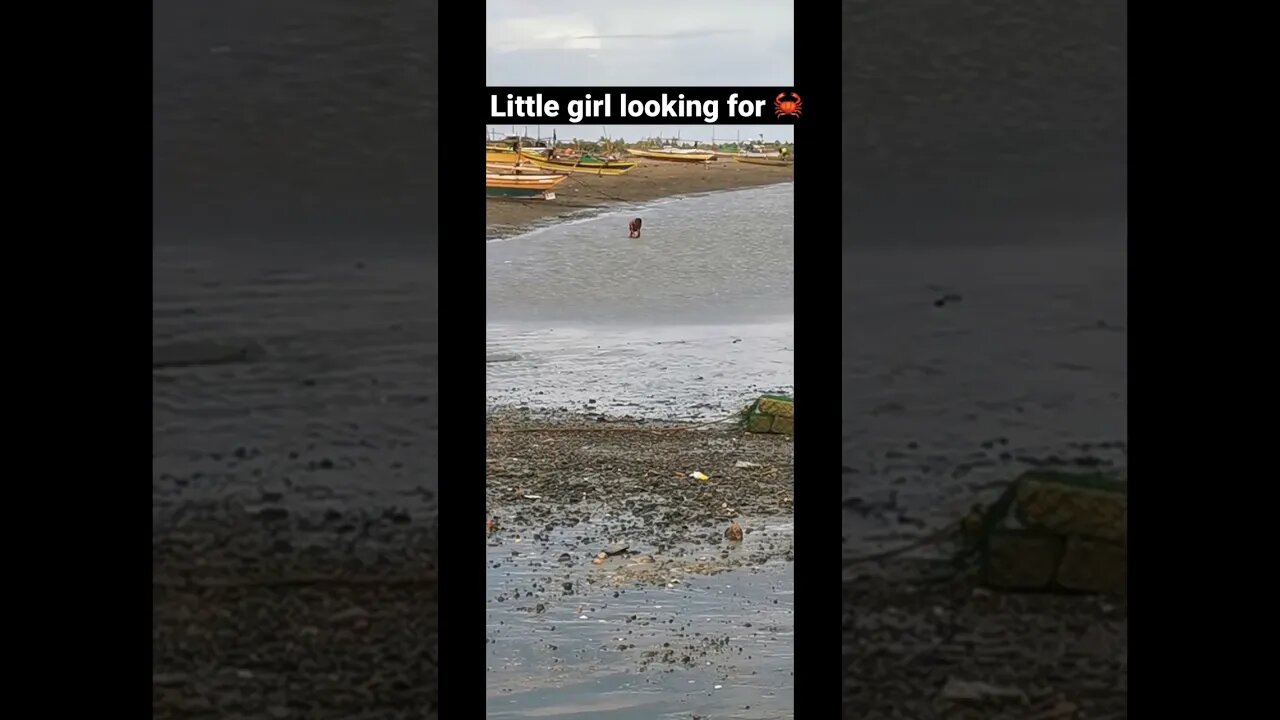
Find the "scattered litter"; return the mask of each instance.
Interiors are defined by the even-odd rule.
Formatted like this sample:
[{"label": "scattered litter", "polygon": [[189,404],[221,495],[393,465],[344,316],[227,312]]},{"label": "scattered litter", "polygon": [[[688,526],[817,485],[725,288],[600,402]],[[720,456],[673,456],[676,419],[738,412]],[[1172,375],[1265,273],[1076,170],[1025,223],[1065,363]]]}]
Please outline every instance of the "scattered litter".
[{"label": "scattered litter", "polygon": [[701,481],[706,481],[710,479],[709,476],[699,471],[695,471],[690,473],[689,477]]},{"label": "scattered litter", "polygon": [[723,686],[718,684],[716,685],[715,686],[714,684],[713,689],[719,690],[717,689],[722,689]]},{"label": "scattered litter", "polygon": [[542,496],[538,495],[528,494],[523,495],[524,499],[533,500],[540,500]]},{"label": "scattered litter", "polygon": [[740,469],[761,467],[760,464],[747,461],[740,461],[735,462],[734,467]]}]

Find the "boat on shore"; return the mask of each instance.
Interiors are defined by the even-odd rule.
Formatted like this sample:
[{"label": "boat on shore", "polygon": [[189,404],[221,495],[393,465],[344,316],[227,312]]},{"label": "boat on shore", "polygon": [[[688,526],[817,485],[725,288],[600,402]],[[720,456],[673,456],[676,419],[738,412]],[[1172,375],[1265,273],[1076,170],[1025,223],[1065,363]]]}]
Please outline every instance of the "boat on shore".
[{"label": "boat on shore", "polygon": [[518,150],[512,147],[497,145],[486,145],[486,162],[507,163],[516,163],[522,156],[529,157],[545,157],[547,152],[546,148],[523,148]]},{"label": "boat on shore", "polygon": [[793,160],[780,157],[758,157],[747,155],[736,155],[733,159],[737,163],[779,167],[791,167],[795,164]]},{"label": "boat on shore", "polygon": [[558,172],[579,173],[602,175],[621,175],[635,168],[639,163],[627,161],[612,160],[587,154],[575,155],[568,157],[554,157],[521,151],[523,160],[545,170],[553,170]]},{"label": "boat on shore", "polygon": [[488,173],[514,175],[550,175],[545,171],[529,164],[513,163],[505,163],[487,162],[486,167]]},{"label": "boat on shore", "polygon": [[558,174],[523,174],[520,167],[509,170],[487,169],[486,177],[487,197],[526,199],[536,199],[551,200],[555,199],[554,189],[566,180],[569,176]]},{"label": "boat on shore", "polygon": [[715,153],[706,151],[675,149],[652,150],[628,149],[629,154],[643,158],[676,162],[694,162],[705,163],[713,161],[716,157]]}]

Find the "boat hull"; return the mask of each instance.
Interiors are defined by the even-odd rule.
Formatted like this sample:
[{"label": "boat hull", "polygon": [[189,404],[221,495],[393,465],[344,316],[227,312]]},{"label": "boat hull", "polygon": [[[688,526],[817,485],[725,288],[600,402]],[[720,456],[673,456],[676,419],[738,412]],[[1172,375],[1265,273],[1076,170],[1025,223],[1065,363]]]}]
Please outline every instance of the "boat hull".
[{"label": "boat hull", "polygon": [[542,157],[534,155],[525,155],[522,161],[530,163],[541,169],[560,172],[602,175],[622,175],[635,168],[639,163],[622,161],[606,161],[602,162],[598,160],[576,163],[568,160],[548,160]]},{"label": "boat hull", "polygon": [[502,150],[489,148],[486,153],[486,161],[489,163],[494,163],[511,164],[517,162],[519,156],[514,150]]},{"label": "boat hull", "polygon": [[555,198],[554,189],[568,178],[563,175],[530,175],[489,173],[486,177],[486,193],[488,197],[502,198],[535,199],[551,200]]},{"label": "boat hull", "polygon": [[554,190],[543,190],[527,188],[495,187],[489,186],[486,190],[487,197],[501,199],[523,199],[554,200],[556,197]]},{"label": "boat hull", "polygon": [[638,157],[673,162],[698,163],[705,163],[713,161],[716,156],[714,153],[674,153],[633,149],[628,149],[629,153]]},{"label": "boat hull", "polygon": [[793,167],[793,161],[777,158],[755,157],[747,157],[735,156],[734,161],[739,163],[757,165],[779,167]]}]

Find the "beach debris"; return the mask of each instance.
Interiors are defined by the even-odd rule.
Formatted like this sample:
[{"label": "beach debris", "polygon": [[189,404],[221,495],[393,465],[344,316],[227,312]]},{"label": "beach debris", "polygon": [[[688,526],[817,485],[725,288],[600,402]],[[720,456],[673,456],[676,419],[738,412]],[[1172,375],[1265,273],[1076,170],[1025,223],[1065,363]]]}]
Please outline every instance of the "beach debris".
[{"label": "beach debris", "polygon": [[688,476],[696,480],[702,481],[704,482],[709,480],[711,478],[709,476],[699,471],[695,471],[691,473]]},{"label": "beach debris", "polygon": [[733,520],[725,532],[725,537],[729,540],[735,542],[741,542],[744,536],[743,529]]},{"label": "beach debris", "polygon": [[934,301],[933,305],[936,307],[942,307],[949,303],[954,303],[962,301],[962,296],[955,294],[951,294],[949,293]]},{"label": "beach debris", "polygon": [[524,494],[523,497],[524,499],[533,500],[539,500],[543,497],[540,495],[528,494]]},{"label": "beach debris", "polygon": [[1029,701],[1027,695],[1019,689],[1001,687],[978,681],[964,681],[950,676],[941,690],[939,697],[944,701],[978,703],[1013,700],[1025,703]]},{"label": "beach debris", "polygon": [[763,466],[757,463],[746,461],[740,460],[734,463],[734,467],[739,469],[756,468]]},{"label": "beach debris", "polygon": [[629,548],[629,544],[624,542],[625,543],[615,543],[610,545],[603,549],[602,554],[609,556],[618,555],[626,552]]}]

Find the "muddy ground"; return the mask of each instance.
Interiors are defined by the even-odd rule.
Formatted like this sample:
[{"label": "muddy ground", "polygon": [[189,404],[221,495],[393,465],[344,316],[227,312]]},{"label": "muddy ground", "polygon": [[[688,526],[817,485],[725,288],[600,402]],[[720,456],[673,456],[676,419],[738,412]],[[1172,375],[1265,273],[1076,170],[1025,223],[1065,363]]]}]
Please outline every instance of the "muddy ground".
[{"label": "muddy ground", "polygon": [[[526,412],[495,413],[488,426],[487,489],[489,519],[497,532],[548,531],[589,521],[601,545],[624,541],[652,546],[660,553],[686,546],[720,546],[732,521],[749,530],[760,520],[791,517],[793,502],[792,444],[788,436],[747,434],[730,423],[687,425],[640,421],[578,420],[550,421]],[[708,477],[704,481],[690,476],[696,472]]]},{"label": "muddy ground", "polygon": [[437,589],[433,499],[376,510],[305,510],[268,496],[250,506],[236,501],[193,505],[156,520],[153,530],[153,717],[160,718],[424,718],[436,716]]},{"label": "muddy ground", "polygon": [[765,185],[790,181],[794,176],[793,168],[752,165],[722,159],[708,164],[682,163],[642,160],[640,166],[623,176],[598,176],[586,174],[574,174],[556,190],[556,199],[548,201],[535,200],[487,199],[487,223],[489,237],[516,234],[541,221],[620,203],[637,203],[667,197]]},{"label": "muddy ground", "polygon": [[[490,417],[488,440],[488,653],[490,708],[510,709],[513,718],[603,711],[602,700],[608,697],[610,717],[694,717],[759,718],[792,716],[791,670],[793,602],[792,547],[793,470],[790,437],[748,434],[730,423],[677,424],[500,410]],[[742,536],[725,533],[736,526]]]},{"label": "muddy ground", "polygon": [[847,567],[843,591],[842,650],[844,677],[842,700],[844,718],[902,718],[1082,720],[1116,720],[1127,717],[1127,602],[1121,597],[994,593],[979,587],[971,570],[959,571],[949,564],[898,559],[880,565]]}]

